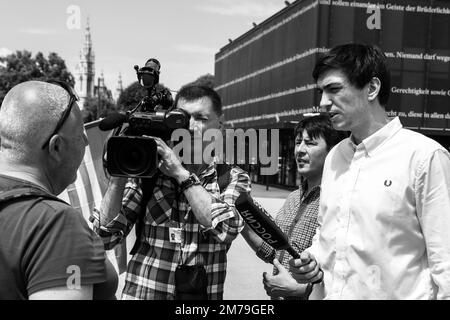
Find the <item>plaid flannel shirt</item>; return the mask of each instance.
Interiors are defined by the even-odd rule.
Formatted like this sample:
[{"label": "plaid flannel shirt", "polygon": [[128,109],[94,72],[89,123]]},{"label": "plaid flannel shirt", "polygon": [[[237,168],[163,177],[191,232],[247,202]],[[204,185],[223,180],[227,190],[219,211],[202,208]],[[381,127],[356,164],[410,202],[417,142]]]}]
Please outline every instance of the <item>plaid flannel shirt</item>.
[{"label": "plaid flannel shirt", "polygon": [[[317,218],[318,214],[320,198],[320,186],[317,186],[305,193],[306,185],[305,180],[298,189],[289,194],[281,210],[278,212],[275,220],[277,224],[288,237],[291,242],[295,244],[294,247],[299,253],[310,247],[318,226]],[[284,250],[277,251],[264,241],[257,251],[257,256],[268,263],[272,263],[276,257],[284,267],[289,270],[289,261],[291,258],[290,254]],[[277,271],[274,267],[273,274]]]},{"label": "plaid flannel shirt", "polygon": [[[243,228],[243,219],[234,207],[234,203],[241,192],[250,192],[250,179],[247,173],[237,167],[232,167],[230,183],[222,193],[220,193],[214,162],[198,176],[203,186],[212,196],[211,212],[212,222],[212,228],[206,229],[198,223],[184,194],[179,191],[178,186],[173,179],[160,175],[157,180],[146,209],[143,232],[140,237],[140,245],[137,253],[133,255],[128,265],[122,299],[173,299],[175,292],[175,271],[177,266],[181,264],[192,265],[201,264],[205,266],[208,279],[208,299],[223,299],[223,289],[226,273],[227,259],[226,255],[231,243]],[[93,216],[94,228],[104,241],[106,250],[112,248],[126,237],[135,223],[141,209],[140,204],[142,198],[141,183],[139,179],[130,179],[126,186],[122,203],[122,209],[116,217],[104,226],[99,227],[98,214],[94,212]],[[175,226],[182,228],[181,243],[172,243],[169,239],[169,227]]]}]

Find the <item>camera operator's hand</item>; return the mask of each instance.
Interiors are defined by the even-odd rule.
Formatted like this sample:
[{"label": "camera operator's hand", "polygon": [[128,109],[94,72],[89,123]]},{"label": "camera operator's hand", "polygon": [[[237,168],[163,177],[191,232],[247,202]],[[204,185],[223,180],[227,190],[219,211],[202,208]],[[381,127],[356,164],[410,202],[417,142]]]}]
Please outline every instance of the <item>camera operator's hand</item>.
[{"label": "camera operator's hand", "polygon": [[153,138],[156,143],[157,147],[157,151],[159,155],[160,160],[158,166],[160,170],[164,175],[175,178],[179,183],[189,177],[189,172],[183,166],[180,160],[170,147],[164,142],[161,138],[152,136],[145,136]]},{"label": "camera operator's hand", "polygon": [[[211,228],[212,226],[211,205],[212,201],[210,193],[200,185],[192,185],[192,186],[184,190],[184,194],[190,205],[193,213],[199,224],[200,224],[205,228]],[[181,161],[173,151],[161,138],[156,137],[152,137],[156,143],[157,147],[157,151],[160,157],[159,166],[160,171],[165,175],[176,179],[179,184],[189,178],[190,172],[182,165]]]}]

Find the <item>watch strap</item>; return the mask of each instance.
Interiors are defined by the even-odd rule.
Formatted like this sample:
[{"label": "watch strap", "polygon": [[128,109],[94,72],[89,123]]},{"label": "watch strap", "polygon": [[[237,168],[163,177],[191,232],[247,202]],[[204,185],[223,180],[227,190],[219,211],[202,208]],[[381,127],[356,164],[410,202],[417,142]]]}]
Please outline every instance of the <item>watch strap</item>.
[{"label": "watch strap", "polygon": [[193,173],[191,173],[188,178],[180,183],[180,188],[181,192],[185,192],[184,191],[192,186],[196,185],[200,185],[200,181],[198,177]]}]

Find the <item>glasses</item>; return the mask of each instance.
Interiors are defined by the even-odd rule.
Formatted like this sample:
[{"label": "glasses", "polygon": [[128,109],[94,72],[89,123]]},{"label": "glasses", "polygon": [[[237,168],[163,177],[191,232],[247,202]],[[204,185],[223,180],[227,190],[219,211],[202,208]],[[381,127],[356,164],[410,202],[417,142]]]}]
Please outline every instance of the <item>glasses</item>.
[{"label": "glasses", "polygon": [[41,149],[45,149],[49,143],[51,138],[60,130],[69,116],[74,102],[79,101],[79,98],[77,94],[73,88],[68,84],[64,82],[56,80],[48,80],[47,83],[54,84],[59,86],[63,88],[69,95],[69,101],[68,105],[64,111],[63,111],[62,115],[57,124],[54,130],[43,145]]}]

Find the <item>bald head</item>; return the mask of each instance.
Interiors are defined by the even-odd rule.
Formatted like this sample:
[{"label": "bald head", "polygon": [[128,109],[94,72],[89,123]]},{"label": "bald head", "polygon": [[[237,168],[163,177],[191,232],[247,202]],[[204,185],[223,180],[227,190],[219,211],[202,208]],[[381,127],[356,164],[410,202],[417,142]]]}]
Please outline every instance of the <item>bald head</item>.
[{"label": "bald head", "polygon": [[39,81],[28,81],[17,85],[8,92],[3,101],[0,111],[0,131],[1,147],[2,153],[6,153],[10,157],[20,161],[35,156],[35,152],[41,147],[45,140],[51,133],[67,105],[69,101],[69,94],[61,87],[57,85]]}]

